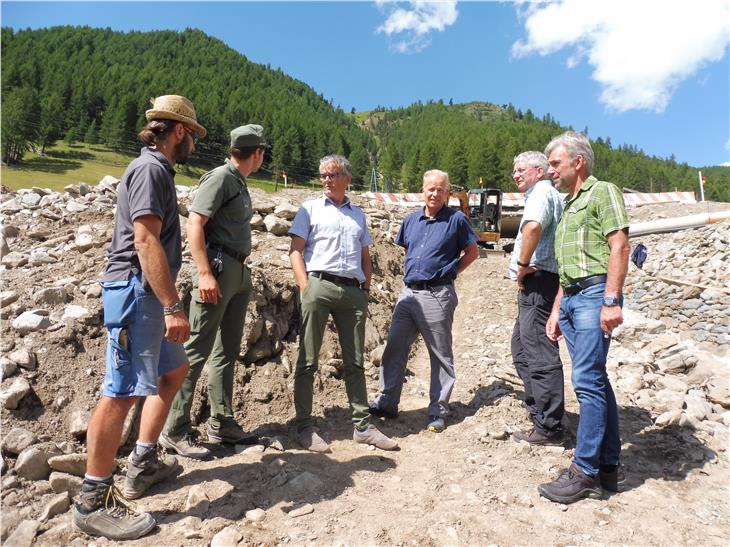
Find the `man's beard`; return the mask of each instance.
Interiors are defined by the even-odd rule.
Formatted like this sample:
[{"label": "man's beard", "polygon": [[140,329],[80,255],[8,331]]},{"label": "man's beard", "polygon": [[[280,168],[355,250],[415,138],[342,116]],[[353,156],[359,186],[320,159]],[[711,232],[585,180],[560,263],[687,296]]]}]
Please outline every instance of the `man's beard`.
[{"label": "man's beard", "polygon": [[183,139],[182,141],[176,144],[173,150],[173,156],[176,164],[185,164],[189,158],[190,154],[190,150],[187,144],[187,139]]}]

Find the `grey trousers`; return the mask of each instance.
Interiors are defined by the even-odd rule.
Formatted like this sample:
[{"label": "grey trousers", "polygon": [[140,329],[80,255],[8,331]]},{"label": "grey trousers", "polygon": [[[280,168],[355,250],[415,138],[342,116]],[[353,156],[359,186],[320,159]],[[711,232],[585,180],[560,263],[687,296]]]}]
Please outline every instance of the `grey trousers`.
[{"label": "grey trousers", "polygon": [[455,382],[455,375],[452,345],[452,326],[454,314],[458,301],[454,285],[450,284],[422,290],[403,289],[395,306],[386,346],[382,359],[380,370],[380,392],[373,405],[381,409],[394,412],[398,409],[404,381],[405,369],[411,347],[420,333],[429,353],[431,366],[429,416],[445,416],[448,412],[448,404]]}]

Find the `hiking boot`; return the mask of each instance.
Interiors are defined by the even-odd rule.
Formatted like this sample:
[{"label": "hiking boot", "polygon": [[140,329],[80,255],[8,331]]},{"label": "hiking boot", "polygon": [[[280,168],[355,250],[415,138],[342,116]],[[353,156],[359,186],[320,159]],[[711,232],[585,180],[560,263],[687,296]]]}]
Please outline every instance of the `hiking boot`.
[{"label": "hiking boot", "polygon": [[300,445],[305,449],[313,452],[322,453],[327,453],[331,451],[329,445],[317,434],[312,426],[309,426],[297,432],[297,439]]},{"label": "hiking boot", "polygon": [[398,410],[392,411],[380,408],[375,403],[371,403],[369,407],[369,411],[371,415],[376,417],[390,419],[396,419],[398,416]]},{"label": "hiking boot", "polygon": [[541,484],[538,488],[539,494],[551,501],[564,504],[569,504],[584,498],[590,498],[599,499],[603,496],[600,482],[598,478],[587,476],[576,464],[571,464],[570,468],[562,470],[558,478],[553,482]]},{"label": "hiking boot", "polygon": [[529,431],[515,431],[512,435],[515,440],[527,442],[534,445],[548,445],[563,446],[564,436],[562,433],[550,436],[546,435],[535,428],[533,428]]},{"label": "hiking boot", "polygon": [[138,498],[148,489],[152,486],[168,478],[174,477],[182,471],[182,467],[174,456],[170,455],[166,455],[163,462],[160,459],[157,450],[151,450],[140,458],[136,456],[134,450],[130,455],[128,459],[126,477],[123,492],[124,497],[128,499],[134,499]]},{"label": "hiking boot", "polygon": [[365,429],[361,431],[355,428],[353,434],[353,440],[358,443],[371,445],[382,450],[394,450],[398,448],[397,442],[391,439],[378,430],[376,427],[371,424]]},{"label": "hiking boot", "polygon": [[156,525],[154,518],[148,513],[137,513],[128,504],[124,502],[117,488],[111,483],[90,483],[85,481],[78,496],[77,501],[73,508],[73,521],[77,528],[89,535],[105,537],[114,540],[127,540],[140,538],[150,532]]},{"label": "hiking boot", "polygon": [[431,432],[435,433],[439,433],[443,431],[446,427],[444,418],[439,416],[429,416],[429,422],[427,425],[426,429]]},{"label": "hiking boot", "polygon": [[181,436],[169,436],[161,433],[158,443],[168,451],[189,458],[199,460],[208,460],[211,456],[211,451],[207,448],[201,445],[198,441],[198,436],[196,432],[189,432]]},{"label": "hiking boot", "polygon": [[[621,464],[614,466],[600,466],[607,468],[606,470],[600,468],[599,475],[599,480],[603,489],[613,493],[622,492],[625,485],[626,479],[623,467]],[[613,468],[612,470],[608,470],[609,468]]]},{"label": "hiking boot", "polygon": [[237,444],[253,445],[258,442],[258,437],[243,430],[235,420],[231,419],[225,419],[217,423],[209,422],[207,432],[209,440],[214,443]]}]

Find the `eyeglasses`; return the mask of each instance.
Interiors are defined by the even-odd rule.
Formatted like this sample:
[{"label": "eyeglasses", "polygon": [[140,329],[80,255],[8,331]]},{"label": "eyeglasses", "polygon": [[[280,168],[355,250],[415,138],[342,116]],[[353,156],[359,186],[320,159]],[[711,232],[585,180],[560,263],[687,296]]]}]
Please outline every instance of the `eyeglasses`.
[{"label": "eyeglasses", "polygon": [[341,175],[344,173],[339,172],[336,172],[332,173],[320,173],[320,178],[321,180],[325,180],[329,178],[332,179],[336,178],[336,177]]},{"label": "eyeglasses", "polygon": [[194,145],[197,145],[199,138],[198,134],[195,131],[184,126],[185,131],[190,135],[193,141]]}]

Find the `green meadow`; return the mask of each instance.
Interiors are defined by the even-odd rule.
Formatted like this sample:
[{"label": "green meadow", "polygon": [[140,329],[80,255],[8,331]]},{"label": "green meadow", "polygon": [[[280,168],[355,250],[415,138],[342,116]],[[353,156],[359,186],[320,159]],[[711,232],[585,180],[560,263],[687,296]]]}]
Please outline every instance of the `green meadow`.
[{"label": "green meadow", "polygon": [[[26,152],[20,165],[2,166],[0,172],[0,183],[14,190],[34,187],[49,188],[55,191],[62,191],[65,186],[82,182],[95,185],[107,174],[119,179],[127,165],[135,157],[110,150],[102,145],[90,145],[81,143],[69,144],[59,140],[53,147],[47,148],[43,156],[33,152]],[[206,169],[187,165],[179,167],[175,179],[177,184],[186,185],[195,185]],[[249,186],[260,188],[268,192],[274,192],[277,188],[273,182],[248,177],[247,182]]]}]

